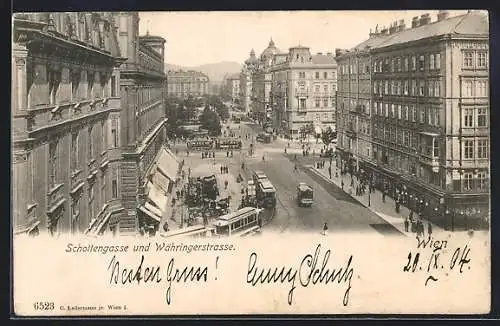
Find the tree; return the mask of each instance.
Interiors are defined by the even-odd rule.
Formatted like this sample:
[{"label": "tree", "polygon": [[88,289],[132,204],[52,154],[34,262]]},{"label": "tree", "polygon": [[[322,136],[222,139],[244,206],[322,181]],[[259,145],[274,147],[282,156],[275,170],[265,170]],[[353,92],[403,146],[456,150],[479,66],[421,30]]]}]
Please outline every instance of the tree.
[{"label": "tree", "polygon": [[213,111],[212,111],[207,105],[199,118],[200,122],[202,128],[207,130],[210,136],[219,136],[221,133],[221,126],[220,119],[217,113]]},{"label": "tree", "polygon": [[330,144],[332,140],[336,138],[336,134],[332,129],[331,127],[327,127],[327,128],[323,130],[321,134],[321,138],[324,144],[326,145]]}]

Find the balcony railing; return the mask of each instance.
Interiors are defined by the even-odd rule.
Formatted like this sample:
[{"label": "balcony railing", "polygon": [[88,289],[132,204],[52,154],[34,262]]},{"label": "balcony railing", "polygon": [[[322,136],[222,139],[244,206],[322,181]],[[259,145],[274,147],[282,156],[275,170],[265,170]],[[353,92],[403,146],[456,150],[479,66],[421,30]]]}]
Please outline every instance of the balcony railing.
[{"label": "balcony railing", "polygon": [[429,156],[425,154],[421,154],[419,157],[419,161],[424,164],[425,164],[432,167],[433,172],[439,172],[439,157],[437,156]]}]

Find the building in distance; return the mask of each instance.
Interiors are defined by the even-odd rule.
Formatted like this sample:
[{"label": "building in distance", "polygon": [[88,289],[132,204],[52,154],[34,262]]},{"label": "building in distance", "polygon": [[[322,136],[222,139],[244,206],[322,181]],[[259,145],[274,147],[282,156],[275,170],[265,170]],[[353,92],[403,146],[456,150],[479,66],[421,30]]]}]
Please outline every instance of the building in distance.
[{"label": "building in distance", "polygon": [[187,98],[191,96],[196,97],[201,97],[210,94],[211,91],[209,83],[209,77],[201,72],[190,70],[180,70],[176,71],[167,71],[168,96],[173,97],[183,98]]}]

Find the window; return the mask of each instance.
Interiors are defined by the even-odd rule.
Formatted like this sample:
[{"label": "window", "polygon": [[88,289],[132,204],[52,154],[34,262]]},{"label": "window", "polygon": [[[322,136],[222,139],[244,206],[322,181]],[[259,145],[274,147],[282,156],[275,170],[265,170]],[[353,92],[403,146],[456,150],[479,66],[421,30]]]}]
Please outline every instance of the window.
[{"label": "window", "polygon": [[328,79],[328,74],[329,73],[325,72],[322,74],[324,75],[324,79]]},{"label": "window", "polygon": [[467,190],[472,190],[473,177],[472,173],[465,173],[464,176],[464,189]]},{"label": "window", "polygon": [[368,74],[370,71],[370,66],[368,65],[364,65],[364,73]]},{"label": "window", "polygon": [[409,145],[409,141],[410,143],[409,139],[410,139],[409,131],[405,131],[407,130],[403,131],[404,141],[404,146],[408,147]]},{"label": "window", "polygon": [[101,176],[101,190],[100,192],[101,200],[100,204],[101,206],[105,204],[106,200],[106,170],[103,170]]},{"label": "window", "polygon": [[116,91],[116,86],[117,88],[116,81],[116,76],[111,76],[111,84],[110,82],[111,86],[110,85],[111,89],[111,97],[116,97],[117,92]]},{"label": "window", "polygon": [[390,117],[393,118],[395,117],[395,110],[396,112],[395,104],[391,104],[391,108]]},{"label": "window", "polygon": [[425,109],[424,107],[420,107],[420,121],[418,122],[423,123],[425,122]]},{"label": "window", "polygon": [[464,68],[472,68],[473,66],[473,53],[471,52],[464,52],[463,55],[463,62]]},{"label": "window", "polygon": [[93,217],[94,219],[94,184],[90,184],[89,186],[89,190],[88,209],[88,217],[92,220]]},{"label": "window", "polygon": [[472,97],[472,82],[471,80],[467,80],[463,82],[464,88],[464,96],[467,97]]},{"label": "window", "polygon": [[430,97],[434,96],[434,84],[435,82],[431,80],[432,81],[428,81],[428,96]]},{"label": "window", "polygon": [[479,172],[478,175],[478,188],[481,190],[486,190],[488,186],[487,180],[487,176],[486,172]]},{"label": "window", "polygon": [[477,126],[480,127],[486,127],[487,125],[487,108],[479,108],[477,111]]},{"label": "window", "polygon": [[439,97],[441,96],[440,93],[440,81],[438,80],[434,82],[434,95],[435,97]]},{"label": "window", "polygon": [[478,80],[476,84],[476,97],[486,97],[487,95],[487,84],[486,80]]},{"label": "window", "polygon": [[316,72],[315,74],[315,78],[318,79],[319,79],[319,72]]},{"label": "window", "polygon": [[463,126],[466,127],[473,127],[473,116],[474,110],[472,109],[464,109],[464,117]]},{"label": "window", "polygon": [[318,93],[320,92],[320,86],[319,85],[315,85],[315,92]]},{"label": "window", "polygon": [[440,68],[441,61],[440,56],[440,54],[438,53],[436,54],[435,55],[435,63],[434,65],[436,70],[439,70]]},{"label": "window", "polygon": [[315,107],[320,107],[320,100],[321,99],[317,98],[315,100]]},{"label": "window", "polygon": [[378,86],[379,88],[378,83],[378,81],[374,81],[373,88],[373,93],[376,94],[378,93]]},{"label": "window", "polygon": [[396,59],[396,71],[399,72],[401,71],[401,59],[402,58],[398,57]]},{"label": "window", "polygon": [[94,77],[94,73],[87,72],[87,98],[89,99],[93,98],[93,94],[92,89],[93,91]]},{"label": "window", "polygon": [[301,98],[299,102],[299,110],[305,110],[306,108],[306,99],[302,98]]},{"label": "window", "polygon": [[117,175],[117,171],[113,169],[112,172],[112,198],[114,199],[118,197],[118,186]]},{"label": "window", "polygon": [[402,81],[396,81],[396,93],[397,95],[401,95],[402,93]]},{"label": "window", "polygon": [[384,104],[385,107],[385,111],[384,116],[387,117],[389,116],[389,104],[387,103]]},{"label": "window", "polygon": [[384,94],[388,94],[389,92],[389,81],[387,80],[385,80],[384,85]]},{"label": "window", "polygon": [[488,157],[488,139],[482,139],[478,140],[478,151],[477,158],[482,159],[487,159]]},{"label": "window", "polygon": [[93,150],[93,146],[92,131],[92,127],[91,125],[88,129],[88,158],[90,162],[92,160],[94,155]]},{"label": "window", "polygon": [[48,79],[49,85],[49,90],[50,104],[56,104],[57,94],[58,90],[61,80],[61,71],[51,70],[50,69],[46,72],[48,72],[48,76],[49,80]]},{"label": "window", "polygon": [[108,146],[107,127],[107,123],[106,125],[107,120],[102,120],[101,123],[101,138],[103,141],[102,143],[103,145],[101,149],[103,151],[107,150]]},{"label": "window", "polygon": [[408,121],[409,119],[409,111],[408,113],[409,109],[408,106],[405,105],[403,111],[403,113],[405,121]]},{"label": "window", "polygon": [[477,67],[480,68],[486,68],[487,64],[487,53],[485,52],[481,52],[477,53]]},{"label": "window", "polygon": [[425,82],[424,80],[420,80],[419,83],[419,96],[424,96],[425,94]]},{"label": "window", "polygon": [[328,98],[324,98],[323,101],[323,105],[324,107],[328,107]]},{"label": "window", "polygon": [[466,140],[465,142],[464,140],[464,158],[467,159],[473,159],[474,157],[474,141],[470,140]]},{"label": "window", "polygon": [[391,84],[392,87],[391,92],[392,95],[396,95],[397,93],[397,83],[396,81],[392,81]]},{"label": "window", "polygon": [[58,145],[57,141],[54,141],[49,144],[49,169],[48,173],[49,179],[49,190],[55,186],[57,182],[57,169],[58,171],[57,162],[57,153]]},{"label": "window", "polygon": [[70,151],[71,159],[71,172],[72,172],[78,169],[78,164],[79,166],[78,159],[78,155],[79,151],[78,146],[78,132],[76,132],[71,134],[71,147]]},{"label": "window", "polygon": [[430,70],[434,70],[435,68],[434,54],[430,54],[429,57],[429,68]]},{"label": "window", "polygon": [[409,64],[408,57],[404,57],[404,71],[407,72],[409,67]]},{"label": "window", "polygon": [[419,58],[418,67],[420,71],[424,71],[425,67],[425,57],[424,55],[420,55]]},{"label": "window", "polygon": [[412,56],[411,59],[411,70],[414,71],[416,70],[416,56]]},{"label": "window", "polygon": [[402,118],[402,109],[401,105],[398,104],[397,107],[397,117],[400,121]]},{"label": "window", "polygon": [[299,78],[303,79],[304,77],[305,79],[305,72],[299,72]]},{"label": "window", "polygon": [[112,126],[111,130],[112,140],[113,144],[112,142],[113,149],[114,148],[118,147],[118,141],[117,124],[117,119],[112,119]]},{"label": "window", "polygon": [[435,116],[435,124],[436,126],[440,126],[440,109],[438,108],[436,108],[434,112]]},{"label": "window", "polygon": [[406,95],[410,94],[409,93],[409,82],[408,80],[404,80],[403,94]]},{"label": "window", "polygon": [[324,93],[328,93],[328,85],[324,85],[323,88]]}]

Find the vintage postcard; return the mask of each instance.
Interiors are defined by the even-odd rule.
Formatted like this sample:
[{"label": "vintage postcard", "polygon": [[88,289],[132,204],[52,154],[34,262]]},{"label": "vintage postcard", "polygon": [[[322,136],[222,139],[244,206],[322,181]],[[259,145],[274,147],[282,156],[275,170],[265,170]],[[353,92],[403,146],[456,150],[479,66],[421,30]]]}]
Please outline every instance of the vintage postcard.
[{"label": "vintage postcard", "polygon": [[204,314],[482,314],[490,312],[490,158],[489,33],[488,12],[473,10],[419,11],[129,12],[25,12],[12,15],[12,173],[13,313],[16,317],[41,316],[107,316]]}]

